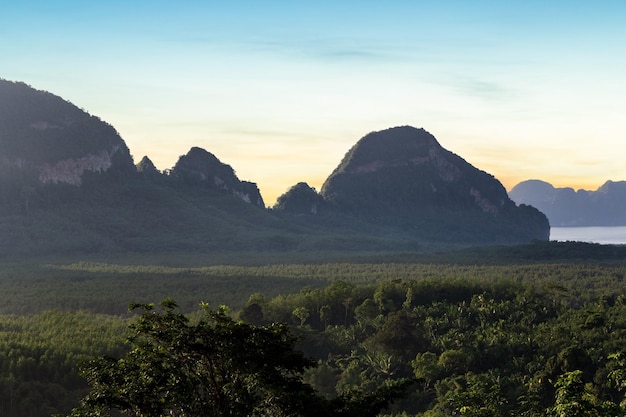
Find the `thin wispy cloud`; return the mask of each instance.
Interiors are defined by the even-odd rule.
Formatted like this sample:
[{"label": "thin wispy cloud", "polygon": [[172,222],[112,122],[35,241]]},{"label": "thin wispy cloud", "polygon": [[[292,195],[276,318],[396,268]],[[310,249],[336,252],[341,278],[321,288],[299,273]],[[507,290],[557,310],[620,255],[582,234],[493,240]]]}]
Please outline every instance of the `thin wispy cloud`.
[{"label": "thin wispy cloud", "polygon": [[456,91],[461,94],[472,98],[476,98],[488,101],[506,102],[516,99],[516,92],[500,83],[483,79],[479,79],[466,76],[457,76],[448,79],[450,86]]},{"label": "thin wispy cloud", "polygon": [[[619,110],[626,108],[626,60],[621,48],[626,35],[625,2],[472,2],[460,1],[424,2],[124,2],[117,0],[96,3],[62,0],[52,3],[16,2],[2,7],[0,18],[0,77],[22,81],[61,96],[105,119],[119,130],[134,155],[155,155],[154,164],[167,169],[193,145],[229,158],[226,163],[269,188],[263,173],[272,171],[273,189],[285,190],[298,181],[306,181],[291,165],[281,168],[280,154],[288,160],[302,154],[317,171],[305,173],[318,179],[326,176],[351,145],[370,131],[406,124],[427,128],[447,148],[498,177],[516,180],[522,174],[556,183],[565,174],[582,181],[626,178],[624,161],[626,129]],[[268,204],[276,197],[261,189]]]}]

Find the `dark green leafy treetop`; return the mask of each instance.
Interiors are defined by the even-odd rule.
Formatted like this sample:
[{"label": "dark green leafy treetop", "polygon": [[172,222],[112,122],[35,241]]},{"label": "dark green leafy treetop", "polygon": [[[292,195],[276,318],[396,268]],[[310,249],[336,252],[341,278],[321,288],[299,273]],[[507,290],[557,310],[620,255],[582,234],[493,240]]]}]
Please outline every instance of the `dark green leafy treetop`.
[{"label": "dark green leafy treetop", "polygon": [[410,382],[404,381],[384,386],[371,393],[351,393],[328,399],[316,393],[311,386],[302,381],[302,372],[316,364],[294,348],[296,341],[285,324],[257,326],[231,319],[224,308],[213,310],[204,304],[202,314],[193,324],[187,316],[176,311],[177,304],[168,299],[161,303],[162,311],[157,311],[152,304],[138,304],[130,308],[143,310],[136,323],[131,326],[132,333],[128,340],[132,348],[124,358],[101,357],[88,363],[81,372],[91,385],[91,391],[71,414],[75,417],[111,416],[111,409],[137,416],[202,416],[206,417],[239,416],[375,416],[395,399],[399,397]]}]

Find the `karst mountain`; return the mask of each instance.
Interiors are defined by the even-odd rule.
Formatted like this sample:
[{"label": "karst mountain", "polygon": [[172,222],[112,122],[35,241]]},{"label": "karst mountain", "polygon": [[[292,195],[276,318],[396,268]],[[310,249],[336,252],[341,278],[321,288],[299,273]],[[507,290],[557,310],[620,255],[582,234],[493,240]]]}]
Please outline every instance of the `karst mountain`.
[{"label": "karst mountain", "polygon": [[413,250],[429,244],[475,244],[523,242],[550,237],[547,218],[535,208],[513,203],[498,180],[444,149],[428,131],[407,126],[372,132],[356,142],[328,178],[319,192],[301,181],[280,197],[273,208],[266,208],[262,195],[254,182],[239,179],[234,168],[221,161],[208,150],[193,147],[170,170],[158,171],[147,155],[135,163],[127,146],[114,127],[56,95],[35,89],[23,83],[0,80],[0,256],[23,254],[187,251],[228,250]]},{"label": "karst mountain", "polygon": [[371,133],[359,140],[347,153],[341,162],[324,183],[318,196],[300,183],[278,200],[277,208],[290,212],[316,213],[322,210],[349,215],[362,220],[365,224],[395,227],[418,236],[427,236],[431,239],[447,241],[501,242],[549,238],[549,226],[544,215],[532,207],[518,206],[509,198],[503,185],[491,175],[474,167],[457,155],[443,148],[432,134],[423,129],[402,126]]}]

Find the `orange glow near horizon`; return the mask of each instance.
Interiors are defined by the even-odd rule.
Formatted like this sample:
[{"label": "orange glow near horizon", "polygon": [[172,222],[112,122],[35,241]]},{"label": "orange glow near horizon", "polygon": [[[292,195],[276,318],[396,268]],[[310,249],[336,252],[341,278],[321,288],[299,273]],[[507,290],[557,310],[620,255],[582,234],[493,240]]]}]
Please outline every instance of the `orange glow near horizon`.
[{"label": "orange glow near horizon", "polygon": [[[359,137],[348,140],[318,144],[303,142],[298,146],[290,146],[238,145],[230,140],[221,141],[215,147],[205,146],[206,150],[214,154],[224,163],[232,166],[239,179],[256,183],[267,206],[272,208],[278,197],[299,182],[305,182],[319,192],[323,183],[340,162],[344,154],[357,142]],[[515,185],[527,180],[540,180],[551,184],[556,188],[568,187],[577,190],[581,189],[594,191],[609,180],[620,180],[620,178],[555,175],[554,171],[557,167],[547,170],[529,162],[529,157],[523,155],[518,161],[511,158],[518,155],[512,150],[505,152],[485,152],[467,148],[461,152],[473,153],[465,160],[470,164],[494,176],[509,192]],[[175,164],[179,156],[185,154],[193,146],[192,142],[171,144],[163,141],[161,147],[156,147],[140,148],[136,152],[131,149],[136,163],[146,154],[160,170],[171,169]],[[463,153],[448,149],[465,159],[466,157]],[[455,145],[441,145],[445,147]]]}]

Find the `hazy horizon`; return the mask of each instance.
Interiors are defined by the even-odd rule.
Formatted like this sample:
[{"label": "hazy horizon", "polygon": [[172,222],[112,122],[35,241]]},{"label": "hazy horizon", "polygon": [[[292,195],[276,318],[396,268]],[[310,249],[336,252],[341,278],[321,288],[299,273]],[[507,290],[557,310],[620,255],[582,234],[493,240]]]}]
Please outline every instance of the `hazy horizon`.
[{"label": "hazy horizon", "polygon": [[540,179],[559,187],[595,190],[607,180],[626,179],[624,160],[626,129],[622,114],[626,107],[625,58],[622,50],[626,39],[626,3],[570,1],[507,3],[450,1],[435,2],[336,2],[296,3],[280,1],[190,2],[146,1],[90,4],[71,0],[43,4],[29,0],[0,7],[0,53],[7,58],[0,66],[0,77],[29,84],[62,97],[113,125],[125,140],[137,163],[146,154],[159,169],[168,169],[193,146],[202,147],[235,169],[240,179],[256,182],[268,206],[293,184],[303,180],[318,189],[352,145],[367,133],[400,125],[422,127],[434,135],[442,146],[499,179],[507,189],[526,179]]}]

